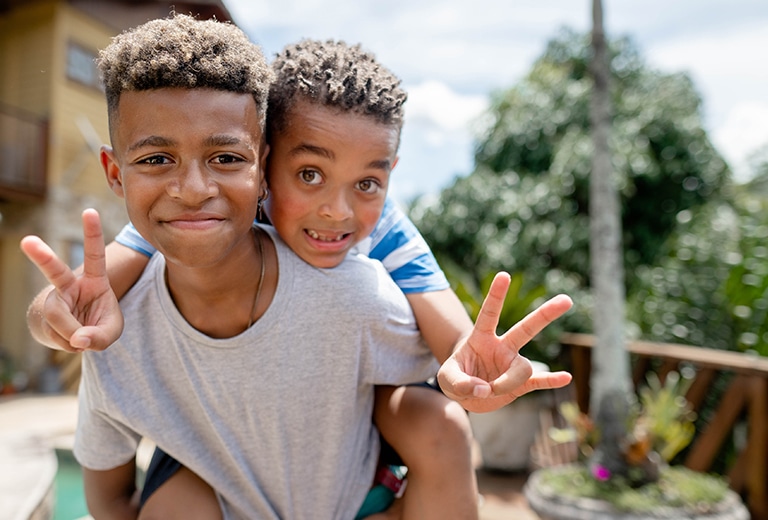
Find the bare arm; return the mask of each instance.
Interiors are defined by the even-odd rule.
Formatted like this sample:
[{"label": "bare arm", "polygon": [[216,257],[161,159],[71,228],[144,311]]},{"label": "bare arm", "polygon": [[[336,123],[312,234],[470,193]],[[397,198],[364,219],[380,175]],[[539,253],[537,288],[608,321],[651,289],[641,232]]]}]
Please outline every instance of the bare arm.
[{"label": "bare arm", "polygon": [[83,476],[85,493],[88,509],[92,517],[97,520],[133,520],[138,517],[139,507],[139,495],[135,485],[136,473],[135,458],[124,465],[105,471],[99,471],[83,468]]},{"label": "bare arm", "polygon": [[112,289],[118,300],[136,283],[143,272],[149,261],[149,257],[117,242],[113,241],[105,247],[106,265],[107,275]]},{"label": "bare arm", "polygon": [[447,360],[462,339],[471,333],[473,324],[462,303],[451,288],[439,291],[406,294],[413,311],[422,336],[435,357],[441,364]]},{"label": "bare arm", "polygon": [[115,341],[122,331],[122,317],[119,311],[116,298],[122,297],[139,277],[148,261],[146,256],[114,242],[105,248],[98,213],[88,209],[83,215],[85,263],[74,271],[60,260],[46,244],[36,237],[25,237],[21,244],[22,250],[38,267],[52,283],[35,297],[27,312],[28,325],[33,337],[41,343],[51,348],[73,352],[89,349],[102,350]]}]

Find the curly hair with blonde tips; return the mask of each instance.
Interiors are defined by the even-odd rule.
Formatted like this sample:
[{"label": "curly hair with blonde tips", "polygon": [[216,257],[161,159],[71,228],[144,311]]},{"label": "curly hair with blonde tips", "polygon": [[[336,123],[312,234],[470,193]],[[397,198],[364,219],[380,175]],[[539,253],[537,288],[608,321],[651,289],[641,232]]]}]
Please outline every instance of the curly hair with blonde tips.
[{"label": "curly hair with blonde tips", "polygon": [[362,49],[360,45],[349,45],[342,41],[304,39],[298,43],[286,46],[276,57],[272,65],[275,76],[269,95],[267,126],[268,136],[285,128],[288,111],[300,99],[345,111],[370,116],[379,122],[402,127],[407,93],[400,86],[401,80],[377,61],[373,54]]},{"label": "curly hair with blonde tips", "polygon": [[114,37],[110,45],[100,52],[97,63],[105,91],[109,114],[114,114],[122,92],[175,88],[195,89],[204,88],[252,95],[261,115],[263,128],[270,84],[274,76],[259,46],[251,42],[243,31],[233,24],[211,20],[200,20],[188,15],[172,13],[169,17],[149,21]]}]

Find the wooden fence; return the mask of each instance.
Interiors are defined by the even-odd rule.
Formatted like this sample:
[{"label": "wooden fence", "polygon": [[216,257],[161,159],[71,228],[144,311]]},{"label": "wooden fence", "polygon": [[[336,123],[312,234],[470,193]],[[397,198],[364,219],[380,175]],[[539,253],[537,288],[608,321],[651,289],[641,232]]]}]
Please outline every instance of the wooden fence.
[{"label": "wooden fence", "polygon": [[[712,390],[712,384],[722,373],[730,376],[727,387],[722,394],[709,421],[697,434],[686,452],[684,465],[693,470],[705,472],[711,471],[712,466],[724,443],[736,428],[746,423],[746,442],[739,448],[737,456],[727,470],[730,487],[743,497],[754,520],[768,520],[768,358],[741,353],[674,344],[633,341],[626,345],[632,356],[633,379],[636,386],[644,381],[647,371],[655,371],[662,381],[669,372],[687,366],[694,370],[695,378],[686,396],[694,409],[698,411]],[[594,336],[582,334],[565,334],[560,341],[570,351],[577,403],[583,412],[588,412],[590,395],[591,350],[594,344]]]}]

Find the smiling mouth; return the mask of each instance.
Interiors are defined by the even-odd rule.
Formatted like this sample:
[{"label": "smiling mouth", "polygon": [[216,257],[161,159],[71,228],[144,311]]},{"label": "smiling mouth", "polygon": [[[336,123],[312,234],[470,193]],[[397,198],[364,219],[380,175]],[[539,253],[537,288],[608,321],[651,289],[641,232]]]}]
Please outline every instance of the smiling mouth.
[{"label": "smiling mouth", "polygon": [[337,242],[342,240],[346,238],[349,234],[347,233],[343,233],[335,235],[321,235],[313,230],[306,230],[306,233],[313,239],[325,242]]}]

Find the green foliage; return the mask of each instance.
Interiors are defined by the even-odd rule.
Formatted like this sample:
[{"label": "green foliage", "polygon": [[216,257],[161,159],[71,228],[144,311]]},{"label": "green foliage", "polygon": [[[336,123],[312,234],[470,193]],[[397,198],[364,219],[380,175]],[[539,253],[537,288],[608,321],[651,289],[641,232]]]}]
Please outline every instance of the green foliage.
[{"label": "green foliage", "polygon": [[[586,36],[566,31],[553,41],[522,82],[493,96],[487,131],[479,137],[475,170],[443,191],[436,202],[416,201],[410,214],[434,250],[480,278],[483,273],[500,270],[525,273],[528,283],[545,285],[548,293],[566,292],[573,297],[577,307],[562,320],[571,331],[590,331],[588,186],[592,148],[589,132],[588,109],[591,84],[585,72],[590,52]],[[637,271],[647,271],[662,260],[668,238],[674,233],[681,213],[694,211],[718,194],[729,176],[726,165],[711,145],[701,125],[700,100],[689,78],[682,74],[664,74],[646,67],[630,39],[622,39],[611,43],[614,107],[612,143],[615,167],[621,190],[628,294],[636,293]]]},{"label": "green foliage", "polygon": [[645,337],[659,341],[684,343],[722,349],[731,349],[733,342],[733,321],[723,289],[733,266],[739,262],[738,218],[731,204],[721,201],[714,201],[695,212],[685,211],[678,214],[678,226],[664,246],[662,257],[655,266],[640,266],[632,273],[635,279],[634,292],[628,294],[627,317],[637,324]]},{"label": "green foliage", "polygon": [[676,454],[690,443],[695,433],[694,421],[696,416],[685,397],[687,391],[693,380],[689,378],[681,378],[677,372],[669,372],[663,385],[655,372],[650,372],[647,377],[648,385],[640,390],[640,404],[642,412],[635,422],[635,429],[640,432],[635,436],[648,436],[652,441],[651,448],[658,453],[666,461],[671,461]]},{"label": "green foliage", "polygon": [[735,208],[738,216],[739,228],[738,252],[734,255],[732,268],[726,280],[724,291],[729,313],[733,324],[733,332],[738,350],[745,351],[750,350],[764,356],[768,356],[768,240],[768,199],[765,188],[768,184],[768,167],[766,173],[756,178],[737,192],[738,202]]},{"label": "green foliage", "polygon": [[[679,373],[673,371],[668,374],[663,384],[655,373],[648,373],[647,384],[639,390],[639,399],[630,410],[624,436],[619,447],[630,476],[628,480],[642,482],[653,480],[645,472],[655,473],[657,469],[656,454],[665,462],[671,461],[676,454],[690,443],[695,433],[694,423],[696,416],[685,397],[692,381],[690,377],[680,377]],[[565,402],[560,405],[560,412],[567,424],[567,429],[552,428],[549,433],[551,439],[558,443],[576,442],[583,462],[590,459],[599,445],[601,434],[600,430],[590,417],[580,411],[574,402]],[[627,477],[605,473],[604,477],[596,475],[597,480],[608,480]],[[631,476],[634,470],[636,477]]]},{"label": "green foliage", "polygon": [[685,211],[678,214],[676,229],[664,245],[662,257],[656,266],[635,269],[635,292],[629,294],[628,316],[637,323],[646,337],[659,341],[679,342],[726,350],[753,351],[761,355],[768,355],[768,248],[765,243],[768,236],[768,173],[742,186],[733,186],[725,194],[725,198],[711,201],[694,212]]}]

